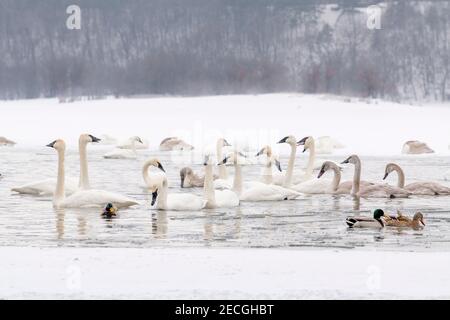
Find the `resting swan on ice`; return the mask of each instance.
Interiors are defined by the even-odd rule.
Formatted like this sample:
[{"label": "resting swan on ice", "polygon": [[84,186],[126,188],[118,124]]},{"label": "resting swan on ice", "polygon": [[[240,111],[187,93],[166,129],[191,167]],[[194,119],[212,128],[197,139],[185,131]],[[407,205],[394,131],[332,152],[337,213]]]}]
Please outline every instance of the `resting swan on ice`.
[{"label": "resting swan on ice", "polygon": [[398,179],[397,186],[399,188],[405,189],[414,195],[450,195],[450,188],[435,182],[417,182],[409,184],[405,186],[405,176],[403,171],[401,167],[394,163],[390,163],[386,165],[384,178],[382,179],[384,180],[388,177],[390,173],[394,171],[397,172]]},{"label": "resting swan on ice", "polygon": [[360,158],[356,155],[352,155],[342,162],[342,164],[354,164],[355,168],[351,192],[351,195],[359,197],[368,198],[404,198],[409,197],[410,193],[408,191],[395,187],[390,186],[386,184],[362,185],[360,180],[361,176],[361,162]]},{"label": "resting swan on ice", "polygon": [[[81,134],[79,138],[80,173],[78,184],[75,178],[66,178],[65,187],[65,193],[68,195],[72,194],[79,189],[85,190],[90,188],[87,170],[87,145],[90,143],[99,143],[101,140],[90,134]],[[40,195],[51,195],[54,193],[56,186],[56,179],[50,178],[39,181],[12,188],[11,191],[21,194]]]},{"label": "resting swan on ice", "polygon": [[[74,208],[87,207],[103,207],[108,203],[113,203],[116,207],[121,208],[139,204],[134,199],[114,193],[101,190],[87,189],[89,190],[80,190],[67,197],[65,195],[65,152],[66,146],[64,140],[56,140],[46,146],[56,150],[58,155],[58,171],[56,187],[53,198],[53,206],[56,208],[70,207]],[[87,176],[83,176],[84,181],[87,181]],[[87,165],[86,170],[82,175],[87,173]]]},{"label": "resting swan on ice", "polygon": [[131,149],[116,148],[110,152],[106,153],[103,157],[106,159],[135,159],[137,158],[136,143],[140,143],[141,144],[143,143],[141,139],[139,137],[135,136],[136,137],[131,138]]},{"label": "resting swan on ice", "polygon": [[[152,193],[152,199],[151,203],[152,207],[156,202],[156,209],[161,210],[186,211],[198,211],[205,207],[206,201],[200,197],[189,193],[168,193],[168,181],[163,167],[158,159],[150,159],[145,162],[143,170],[144,175],[144,179],[148,187],[148,191]],[[148,168],[151,166],[157,168],[164,173],[161,175],[148,175]]]},{"label": "resting swan on ice", "polygon": [[238,153],[234,152],[232,156],[225,157],[223,161],[219,163],[219,166],[224,165],[229,161],[232,161],[235,167],[235,172],[232,189],[239,197],[240,201],[268,201],[291,200],[303,195],[297,192],[280,186],[258,182],[245,183],[245,190],[242,180],[242,170],[238,160]]}]

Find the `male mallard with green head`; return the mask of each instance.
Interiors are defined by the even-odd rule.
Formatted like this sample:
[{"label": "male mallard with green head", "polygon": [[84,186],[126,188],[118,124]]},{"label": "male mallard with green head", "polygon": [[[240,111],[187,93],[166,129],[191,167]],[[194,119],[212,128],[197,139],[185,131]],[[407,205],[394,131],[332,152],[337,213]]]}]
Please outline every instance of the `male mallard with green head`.
[{"label": "male mallard with green head", "polygon": [[347,224],[349,228],[359,227],[368,228],[383,228],[385,227],[385,223],[384,219],[385,215],[384,211],[380,209],[376,209],[373,214],[373,218],[365,217],[348,217],[346,220],[346,224]]},{"label": "male mallard with green head", "polygon": [[108,203],[105,207],[102,213],[102,216],[108,218],[116,217],[117,215],[117,210],[118,210],[112,203]]}]

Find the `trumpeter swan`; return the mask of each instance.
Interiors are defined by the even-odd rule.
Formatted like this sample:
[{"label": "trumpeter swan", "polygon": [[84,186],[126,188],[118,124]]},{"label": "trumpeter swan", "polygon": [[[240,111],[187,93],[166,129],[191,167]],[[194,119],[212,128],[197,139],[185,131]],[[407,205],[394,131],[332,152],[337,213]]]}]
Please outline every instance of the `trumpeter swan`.
[{"label": "trumpeter swan", "polygon": [[[333,178],[331,182],[327,182],[328,186],[322,189],[323,192],[316,192],[319,193],[344,194],[350,194],[352,189],[352,181],[341,182],[341,172],[342,168],[335,163],[331,161],[325,161],[322,166],[318,175],[318,180],[329,170],[333,171]],[[374,184],[366,181],[360,181],[361,185],[366,186],[372,185]]]},{"label": "trumpeter swan", "polygon": [[204,164],[205,168],[204,189],[204,197],[206,201],[206,208],[211,208],[234,207],[239,206],[240,201],[238,195],[234,192],[230,190],[215,190],[213,180],[213,163],[210,156],[206,156]]},{"label": "trumpeter swan", "polygon": [[275,165],[279,172],[282,172],[281,164],[279,160],[274,156],[272,152],[272,148],[269,146],[265,146],[256,154],[256,158],[262,155],[266,155],[267,160],[265,164],[264,165],[262,174],[261,178],[261,182],[268,184],[273,184],[274,180],[272,167]]},{"label": "trumpeter swan", "polygon": [[[217,189],[231,189],[232,185],[232,179],[228,177],[228,174],[225,166],[218,166],[218,172],[219,178],[214,181],[214,188]],[[223,152],[223,148],[231,146],[232,145],[227,142],[227,140],[223,138],[219,138],[216,143],[216,150],[217,162],[219,162],[224,159]]]},{"label": "trumpeter swan", "polygon": [[296,156],[297,144],[296,138],[291,135],[285,137],[278,142],[278,144],[287,143],[291,148],[291,150],[287,169],[284,175],[275,175],[273,178],[273,183],[287,188],[291,187],[293,184],[297,184],[303,181],[303,175],[294,175],[294,169]]},{"label": "trumpeter swan", "polygon": [[[189,167],[185,167],[180,170],[180,178],[181,188],[202,187],[204,186],[204,181],[205,177],[197,174],[190,168]],[[213,178],[214,180],[218,178],[219,177],[215,174],[214,173]]]},{"label": "trumpeter swan", "polygon": [[194,149],[194,147],[181,139],[180,139],[176,137],[170,137],[165,139],[160,143],[159,150],[162,151],[170,151],[174,150],[189,151]]},{"label": "trumpeter swan", "polygon": [[356,155],[352,155],[342,162],[342,164],[346,164],[350,163],[355,165],[354,174],[351,195],[359,197],[368,198],[404,198],[409,197],[410,193],[408,191],[395,187],[390,186],[386,184],[375,184],[367,186],[361,185],[361,162],[360,158]]},{"label": "trumpeter swan", "polygon": [[102,207],[110,202],[119,208],[126,207],[138,204],[134,199],[114,193],[101,190],[96,190],[92,189],[86,190],[80,190],[67,197],[65,195],[65,191],[64,187],[65,183],[65,168],[64,164],[65,160],[65,152],[66,146],[64,141],[59,139],[47,145],[47,146],[55,149],[58,155],[58,171],[56,187],[53,197],[53,204],[55,208],[70,207]]},{"label": "trumpeter swan", "polygon": [[151,203],[152,207],[156,202],[156,209],[161,210],[186,211],[198,211],[205,207],[206,203],[202,198],[192,194],[184,193],[168,193],[168,182],[166,174],[161,175],[163,176],[148,175],[148,170],[151,165],[165,173],[165,171],[158,159],[150,159],[145,162],[143,167],[144,179],[148,187],[148,191],[152,193],[152,199]]},{"label": "trumpeter swan", "polygon": [[421,154],[434,153],[434,149],[433,151],[426,143],[415,140],[411,141],[407,141],[403,146],[402,151],[403,154]]},{"label": "trumpeter swan", "polygon": [[415,195],[450,195],[450,188],[435,182],[417,182],[405,185],[405,176],[403,171],[401,167],[397,164],[393,163],[390,163],[386,165],[384,178],[382,179],[384,180],[388,177],[391,172],[396,171],[398,178],[397,187],[404,189]]},{"label": "trumpeter swan", "polygon": [[226,162],[230,160],[234,163],[235,172],[232,190],[238,195],[241,201],[269,201],[290,200],[295,199],[302,195],[302,194],[295,191],[280,186],[258,182],[254,182],[243,184],[242,177],[242,168],[238,161],[238,153],[234,152],[232,156],[227,157],[218,165],[225,165]]},{"label": "trumpeter swan", "polygon": [[[79,138],[80,173],[78,184],[74,178],[66,178],[65,185],[65,191],[67,195],[73,194],[75,192],[79,189],[90,189],[87,165],[87,145],[90,143],[99,143],[101,140],[90,134],[81,134]],[[41,195],[51,195],[54,193],[56,186],[56,179],[50,178],[39,181],[12,188],[11,191],[22,194]]]},{"label": "trumpeter swan", "polygon": [[132,138],[131,145],[131,149],[127,149],[117,148],[107,153],[103,156],[106,159],[137,159],[136,143],[138,143],[142,144],[142,140],[138,137],[136,136]]},{"label": "trumpeter swan", "polygon": [[133,136],[129,138],[122,142],[117,145],[117,148],[122,149],[135,149],[139,150],[144,149],[148,149],[149,147],[149,142],[148,140],[144,138],[140,138],[141,143],[136,144],[136,136]]}]

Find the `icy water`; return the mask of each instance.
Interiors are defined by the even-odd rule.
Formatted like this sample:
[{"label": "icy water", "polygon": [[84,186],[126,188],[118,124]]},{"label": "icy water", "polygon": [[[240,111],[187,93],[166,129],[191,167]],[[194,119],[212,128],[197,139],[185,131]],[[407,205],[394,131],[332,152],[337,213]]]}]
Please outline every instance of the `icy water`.
[{"label": "icy water", "polygon": [[[141,205],[119,211],[119,217],[107,220],[100,217],[101,209],[75,209],[53,210],[50,197],[37,197],[12,194],[10,188],[21,184],[56,176],[56,156],[55,151],[45,147],[38,149],[0,148],[0,173],[4,176],[0,180],[0,246],[28,246],[51,247],[59,246],[86,247],[238,247],[354,248],[397,250],[407,251],[422,250],[450,251],[450,197],[416,197],[401,200],[375,199],[355,201],[349,196],[313,195],[295,201],[242,203],[239,208],[208,210],[197,212],[165,212],[150,209],[149,194],[145,191],[141,173],[142,162],[149,157],[158,157],[168,173],[171,192],[179,192],[179,171],[183,164],[174,164],[171,153],[141,151],[137,160],[105,160],[101,156],[113,147],[99,146],[89,146],[89,167],[92,187],[126,194],[140,201]],[[402,165],[407,175],[407,182],[415,180],[433,180],[449,185],[442,176],[450,167],[450,157],[420,157],[391,158],[363,157],[363,178],[372,181],[381,181],[386,163],[393,161]],[[347,215],[369,215],[374,208],[382,208],[393,214],[398,208],[411,215],[417,210],[424,212],[426,228],[420,231],[387,229],[375,230],[348,229],[344,222]],[[75,149],[69,149],[66,159],[66,175],[78,178],[78,155]],[[243,166],[244,177],[248,180],[256,180],[261,171],[260,165]],[[344,167],[343,180],[351,179],[353,167]],[[298,155],[297,166],[302,168],[306,161],[305,155]],[[320,156],[341,162],[346,156]],[[203,171],[203,166],[199,163],[192,166],[196,172]],[[201,194],[202,189],[183,189],[182,192],[193,192]],[[396,174],[389,178],[389,183],[396,183]],[[288,163],[284,156],[281,160],[284,169]],[[233,174],[233,169],[228,167],[229,174]]]}]

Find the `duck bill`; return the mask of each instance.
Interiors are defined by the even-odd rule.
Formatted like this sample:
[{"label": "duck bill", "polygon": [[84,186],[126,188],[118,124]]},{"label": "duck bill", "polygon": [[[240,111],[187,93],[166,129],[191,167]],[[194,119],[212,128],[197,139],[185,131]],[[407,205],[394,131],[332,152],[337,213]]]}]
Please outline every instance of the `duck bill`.
[{"label": "duck bill", "polygon": [[422,218],[420,221],[423,226],[425,226],[424,220]]}]

